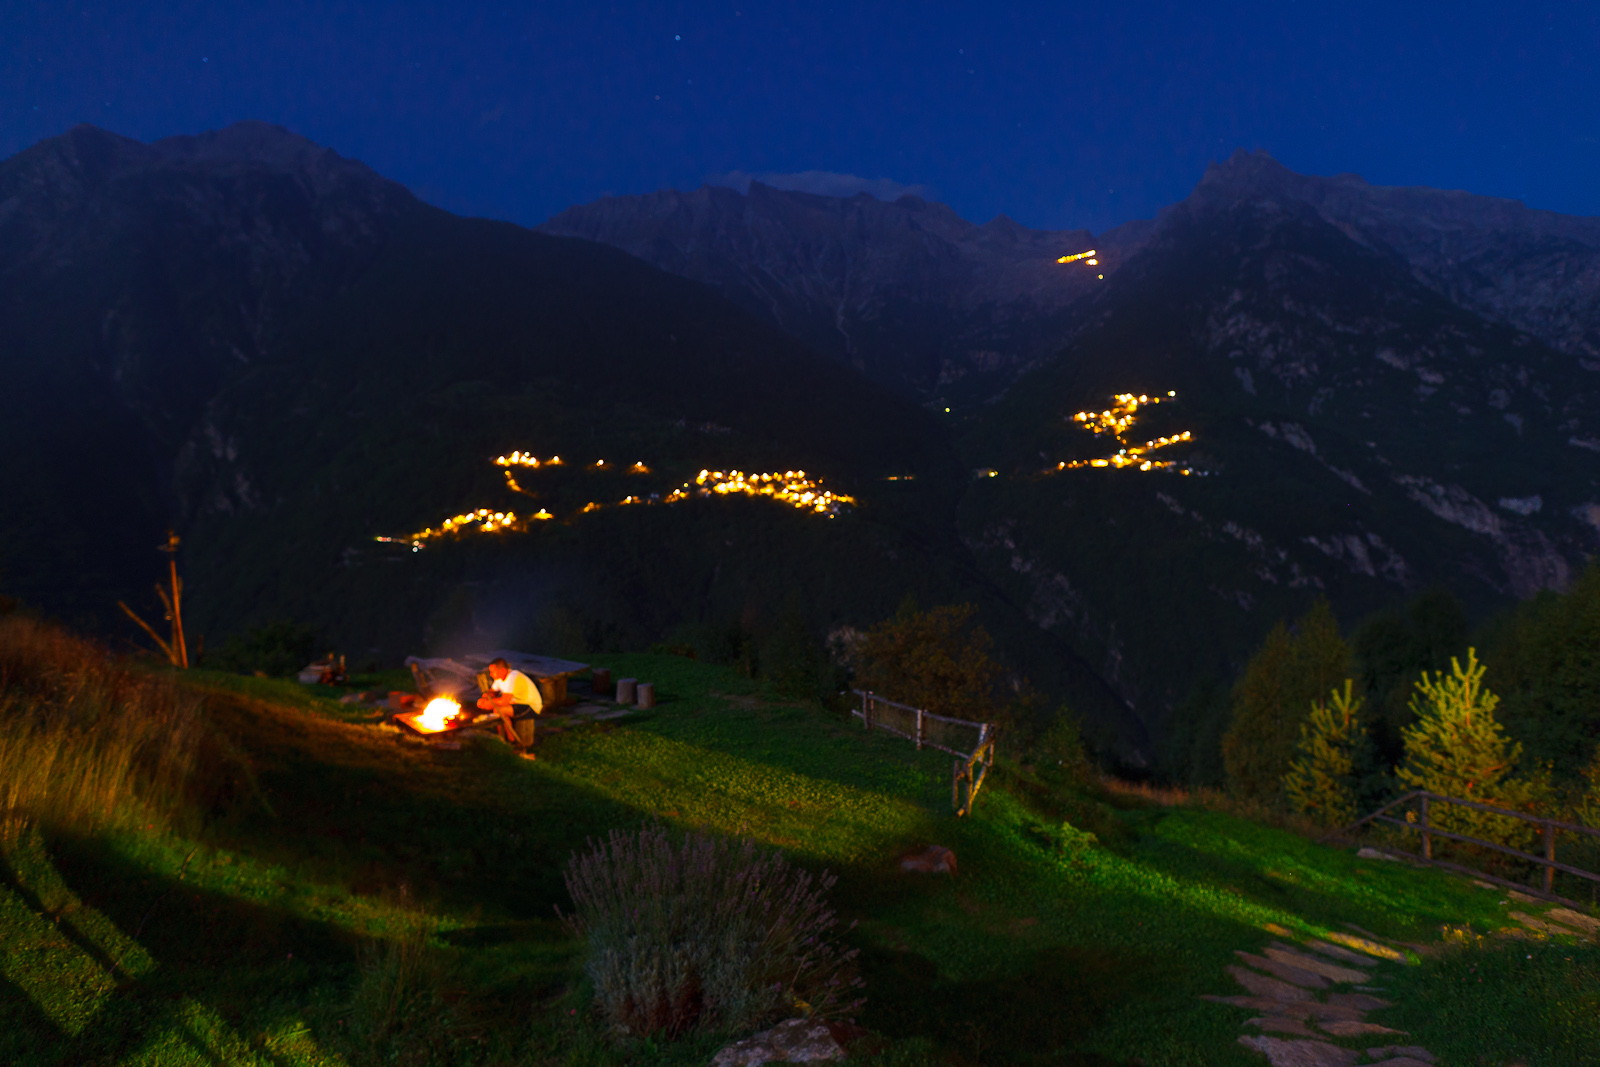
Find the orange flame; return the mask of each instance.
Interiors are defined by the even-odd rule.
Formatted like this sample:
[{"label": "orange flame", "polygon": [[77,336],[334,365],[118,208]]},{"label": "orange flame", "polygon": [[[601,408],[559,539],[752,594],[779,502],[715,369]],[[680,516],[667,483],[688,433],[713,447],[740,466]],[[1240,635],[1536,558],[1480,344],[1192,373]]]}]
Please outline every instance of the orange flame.
[{"label": "orange flame", "polygon": [[430,701],[421,713],[416,716],[414,722],[418,729],[428,732],[438,732],[447,729],[450,723],[460,712],[460,705],[454,700],[444,697],[439,697]]}]

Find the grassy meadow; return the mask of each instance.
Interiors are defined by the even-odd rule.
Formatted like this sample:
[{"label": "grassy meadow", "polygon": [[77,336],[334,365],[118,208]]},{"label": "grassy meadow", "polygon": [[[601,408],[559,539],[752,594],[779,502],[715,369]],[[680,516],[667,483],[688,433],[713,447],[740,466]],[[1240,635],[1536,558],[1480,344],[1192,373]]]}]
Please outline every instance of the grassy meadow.
[{"label": "grassy meadow", "polygon": [[[1236,949],[1260,950],[1271,924],[1304,936],[1359,927],[1400,942],[1437,944],[1446,925],[1460,944],[1410,965],[1382,964],[1376,980],[1399,1005],[1375,1015],[1453,1063],[1579,1064],[1600,1041],[1600,946],[1474,937],[1509,925],[1502,898],[1458,878],[1318,846],[1297,834],[1206,807],[1054,780],[1049,772],[1002,762],[969,819],[950,814],[950,759],[776,695],[735,672],[665,655],[595,656],[615,673],[656,681],[660,707],[616,720],[545,732],[531,764],[488,737],[442,750],[379,727],[369,712],[336,702],[341,691],[199,671],[179,679],[105,661],[90,647],[15,620],[0,620],[0,766],[6,798],[0,902],[0,1064],[64,1064],[705,1064],[729,1034],[700,1034],[674,1042],[613,1042],[591,1017],[579,945],[556,916],[567,903],[561,866],[592,837],[647,821],[749,836],[841,877],[833,892],[866,985],[854,1062],[891,1065],[1066,1064],[1220,1065],[1264,1062],[1235,1043],[1248,1012],[1199,999],[1237,992],[1224,972]],[[902,874],[897,858],[935,842],[956,850],[957,877]],[[28,667],[29,655],[78,666],[53,675]],[[86,771],[122,759],[126,769],[82,785]]]}]

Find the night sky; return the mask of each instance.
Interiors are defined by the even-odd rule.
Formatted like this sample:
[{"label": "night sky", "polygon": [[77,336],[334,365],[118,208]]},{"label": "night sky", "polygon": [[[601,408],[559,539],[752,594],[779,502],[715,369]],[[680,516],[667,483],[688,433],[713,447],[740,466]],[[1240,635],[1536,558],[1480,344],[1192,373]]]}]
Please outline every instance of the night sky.
[{"label": "night sky", "polygon": [[0,7],[0,154],[7,155],[85,121],[143,140],[256,118],[280,124],[365,162],[443,208],[534,224],[567,206],[610,195],[776,174],[773,183],[828,192],[913,190],[947,202],[976,222],[1003,212],[1030,226],[1106,228],[1183,197],[1211,161],[1241,147],[1265,149],[1296,171],[1357,173],[1376,183],[1462,188],[1568,213],[1600,214],[1600,4],[1337,2],[1204,5],[1183,3],[897,4],[441,4],[232,0],[224,4],[104,5],[5,1]]}]

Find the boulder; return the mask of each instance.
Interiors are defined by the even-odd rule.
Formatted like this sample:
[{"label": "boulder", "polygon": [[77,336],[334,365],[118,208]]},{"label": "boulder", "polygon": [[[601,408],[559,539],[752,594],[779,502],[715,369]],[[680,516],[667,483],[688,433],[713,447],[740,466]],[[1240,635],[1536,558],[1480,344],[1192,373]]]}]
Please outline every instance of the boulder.
[{"label": "boulder", "polygon": [[957,861],[953,851],[943,846],[933,845],[921,852],[908,854],[900,859],[900,870],[921,873],[946,873],[954,876],[957,872]]},{"label": "boulder", "polygon": [[756,1067],[768,1063],[817,1063],[845,1059],[846,1051],[836,1038],[830,1024],[817,1020],[798,1018],[788,1020],[771,1029],[724,1047],[714,1057],[711,1067]]}]

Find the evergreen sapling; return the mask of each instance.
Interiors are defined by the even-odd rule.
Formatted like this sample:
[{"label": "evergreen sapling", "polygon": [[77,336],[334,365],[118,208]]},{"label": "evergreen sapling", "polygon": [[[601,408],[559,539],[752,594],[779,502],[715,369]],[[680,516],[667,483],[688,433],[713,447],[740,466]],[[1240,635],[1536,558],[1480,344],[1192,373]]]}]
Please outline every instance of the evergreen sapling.
[{"label": "evergreen sapling", "polygon": [[1294,809],[1310,816],[1323,826],[1345,826],[1357,816],[1356,767],[1368,740],[1366,727],[1359,717],[1363,700],[1354,696],[1352,679],[1346,679],[1342,692],[1336,688],[1330,691],[1328,699],[1312,702],[1309,718],[1301,727],[1296,756],[1283,780],[1284,791]]}]

